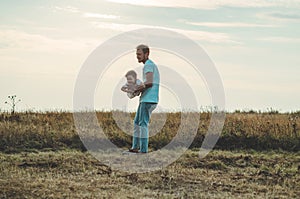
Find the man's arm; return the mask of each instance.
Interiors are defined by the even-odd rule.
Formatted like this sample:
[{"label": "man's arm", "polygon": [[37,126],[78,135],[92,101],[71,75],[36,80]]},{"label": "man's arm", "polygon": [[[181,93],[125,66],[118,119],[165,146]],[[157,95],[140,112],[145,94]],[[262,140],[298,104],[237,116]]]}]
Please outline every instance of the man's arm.
[{"label": "man's arm", "polygon": [[146,74],[146,81],[140,85],[135,88],[134,92],[142,92],[148,88],[152,87],[153,85],[153,72],[149,72],[147,73]]}]

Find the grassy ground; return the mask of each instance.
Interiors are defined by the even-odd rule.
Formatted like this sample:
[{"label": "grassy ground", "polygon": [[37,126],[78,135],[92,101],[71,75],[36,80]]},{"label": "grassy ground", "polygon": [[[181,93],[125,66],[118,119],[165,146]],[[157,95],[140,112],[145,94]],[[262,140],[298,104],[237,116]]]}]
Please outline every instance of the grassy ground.
[{"label": "grassy ground", "polygon": [[[175,162],[160,170],[149,173],[130,173],[114,169],[97,160],[88,153],[77,134],[72,113],[66,112],[47,112],[41,113],[31,112],[11,114],[0,112],[0,198],[298,198],[300,194],[300,125],[299,112],[282,114],[275,112],[260,113],[254,112],[239,112],[226,114],[225,124],[221,135],[213,151],[203,159],[199,159],[197,151],[200,147],[208,128],[211,116],[210,112],[201,112],[197,134],[189,150]],[[126,117],[119,116],[121,112],[97,112],[97,119],[107,137],[117,146],[121,148],[131,147],[131,136],[123,132],[116,123],[115,118],[123,125],[128,126],[132,125],[133,113]],[[160,150],[171,141],[178,131],[180,124],[181,113],[153,114],[150,128],[164,124],[158,133],[149,139],[149,146],[152,151]],[[88,136],[92,142],[101,143],[101,138],[97,138],[97,131],[92,132]],[[186,136],[191,132],[186,127]],[[199,113],[193,113],[195,117],[199,117]],[[88,116],[82,118],[89,120]]]},{"label": "grassy ground", "polygon": [[[25,151],[38,151],[50,149],[60,149],[71,148],[85,151],[85,149],[76,131],[74,123],[73,114],[68,112],[52,112],[38,113],[34,112],[20,113],[13,115],[0,112],[0,151],[8,153],[13,153]],[[300,150],[300,112],[283,114],[277,113],[255,113],[227,113],[223,131],[215,147],[216,149],[229,150],[243,149],[266,150],[280,149],[295,152]],[[124,117],[121,112],[97,112],[98,122],[106,135],[113,143],[119,147],[130,147],[131,143],[131,133],[126,134],[120,129],[118,125],[124,126],[129,126],[128,129],[132,128],[132,121],[134,114]],[[150,127],[150,136],[152,129],[161,126],[158,133],[150,137],[149,146],[154,150],[160,149],[168,144],[176,135],[180,127],[182,114],[180,113],[158,113],[152,115]],[[194,124],[194,119],[200,116],[200,120],[197,133],[190,148],[200,148],[210,123],[211,113],[207,112],[200,113],[192,113],[191,122],[187,121],[185,125],[185,133],[188,137],[195,127],[187,124]],[[91,133],[92,135],[91,140],[97,141],[95,135],[99,134],[96,128],[91,127]],[[116,120],[120,120],[117,125]],[[89,117],[83,117],[84,120]]]},{"label": "grassy ground", "polygon": [[178,160],[162,170],[149,173],[131,174],[114,170],[95,159],[88,153],[72,150],[52,152],[25,152],[14,154],[0,154],[0,198],[159,198],[257,198],[297,198],[300,194],[300,153],[277,151],[256,152],[252,150],[242,151],[227,151],[215,150],[203,159],[199,159],[196,149],[188,151]]}]

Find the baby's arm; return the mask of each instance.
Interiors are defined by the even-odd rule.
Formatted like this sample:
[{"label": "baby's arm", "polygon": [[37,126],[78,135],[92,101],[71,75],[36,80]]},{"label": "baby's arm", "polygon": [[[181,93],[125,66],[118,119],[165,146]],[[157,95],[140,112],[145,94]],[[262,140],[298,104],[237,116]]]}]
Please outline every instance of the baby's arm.
[{"label": "baby's arm", "polygon": [[134,91],[134,85],[126,85],[128,84],[124,85],[121,89],[123,91],[129,93],[133,93]]},{"label": "baby's arm", "polygon": [[128,92],[128,86],[127,85],[123,85],[121,89],[123,92]]}]

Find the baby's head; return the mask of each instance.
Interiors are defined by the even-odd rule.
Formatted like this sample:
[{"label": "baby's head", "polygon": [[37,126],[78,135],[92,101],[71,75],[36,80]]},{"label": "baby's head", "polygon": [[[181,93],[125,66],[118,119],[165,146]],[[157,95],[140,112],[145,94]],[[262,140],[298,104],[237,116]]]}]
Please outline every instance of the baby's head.
[{"label": "baby's head", "polygon": [[127,80],[127,83],[130,84],[135,84],[136,82],[137,77],[137,73],[133,70],[131,70],[127,72],[125,76]]}]

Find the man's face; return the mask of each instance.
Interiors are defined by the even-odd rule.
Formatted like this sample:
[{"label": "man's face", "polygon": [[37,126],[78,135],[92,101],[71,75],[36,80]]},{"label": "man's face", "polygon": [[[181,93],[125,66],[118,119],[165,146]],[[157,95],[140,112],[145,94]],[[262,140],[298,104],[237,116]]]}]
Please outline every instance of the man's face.
[{"label": "man's face", "polygon": [[137,59],[139,63],[143,62],[143,63],[147,60],[148,56],[148,52],[146,55],[141,49],[137,49],[136,53]]},{"label": "man's face", "polygon": [[127,83],[130,84],[134,84],[135,82],[135,78],[131,75],[129,75],[125,78],[127,78]]}]

